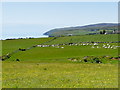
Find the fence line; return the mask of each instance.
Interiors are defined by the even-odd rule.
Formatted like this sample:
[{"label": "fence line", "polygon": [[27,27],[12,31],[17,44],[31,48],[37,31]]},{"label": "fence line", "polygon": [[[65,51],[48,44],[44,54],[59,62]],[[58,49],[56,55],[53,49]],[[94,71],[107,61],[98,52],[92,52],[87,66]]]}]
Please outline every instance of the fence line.
[{"label": "fence line", "polygon": [[[26,51],[36,47],[38,46],[36,45],[29,47],[25,49],[22,49],[20,48],[12,52],[2,56],[0,56],[0,60],[5,61],[5,60],[10,58],[11,56],[12,55],[19,52],[20,51]],[[41,43],[42,44],[48,43],[58,38],[59,37],[56,37],[48,41]]]}]

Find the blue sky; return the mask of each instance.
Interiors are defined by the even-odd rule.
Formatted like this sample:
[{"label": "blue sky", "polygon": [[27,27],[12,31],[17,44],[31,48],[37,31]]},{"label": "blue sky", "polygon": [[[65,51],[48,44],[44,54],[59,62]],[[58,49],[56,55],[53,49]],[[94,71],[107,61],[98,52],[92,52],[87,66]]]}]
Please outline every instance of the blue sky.
[{"label": "blue sky", "polygon": [[97,23],[117,23],[118,19],[118,3],[116,2],[4,2],[2,7],[3,11],[2,13],[3,15],[3,33],[2,37],[4,38],[21,37],[30,37],[28,36],[38,37],[42,35],[45,32],[55,28],[64,27],[75,26],[79,26]]}]

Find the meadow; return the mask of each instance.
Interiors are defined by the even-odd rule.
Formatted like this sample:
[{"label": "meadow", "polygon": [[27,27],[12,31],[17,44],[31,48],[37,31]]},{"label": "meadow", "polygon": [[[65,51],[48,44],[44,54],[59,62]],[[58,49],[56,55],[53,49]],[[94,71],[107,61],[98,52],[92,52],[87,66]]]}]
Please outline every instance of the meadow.
[{"label": "meadow", "polygon": [[66,46],[68,45],[64,46],[64,48],[47,47],[36,47],[30,50],[24,51],[19,52],[12,55],[10,59],[7,60],[10,61],[8,60],[14,61],[17,59],[18,59],[22,61],[41,61],[39,62],[47,60],[48,63],[50,60],[59,61],[64,60],[62,61],[67,61],[67,58],[77,57],[81,58],[87,56],[117,56],[118,52],[118,50],[116,49],[109,49],[101,48],[103,49],[99,48],[91,48],[91,46]]},{"label": "meadow", "polygon": [[4,62],[3,65],[3,70],[2,81],[3,79],[2,86],[4,88],[117,88],[118,86],[118,70],[117,72],[118,66],[115,64],[87,64],[69,63],[48,63],[30,62],[26,62],[22,61],[24,62]]},{"label": "meadow", "polygon": [[9,53],[18,49],[19,48],[24,48],[31,47],[31,46],[43,43],[52,39],[53,38],[37,38],[33,39],[22,39],[8,40],[3,40],[2,43],[2,53],[3,55]]},{"label": "meadow", "polygon": [[[113,59],[109,60],[110,57],[117,57],[118,55],[118,48],[114,49],[110,48],[102,48],[103,44],[103,43],[99,44],[100,49],[95,46],[95,48],[92,48],[93,45],[86,45],[88,46],[80,45],[71,45],[73,46],[67,45],[62,45],[58,47],[35,47],[29,50],[24,51],[20,51],[16,53],[13,54],[10,58],[5,60],[6,61],[2,61],[2,73],[3,71],[2,78],[2,87],[5,88],[117,88],[118,86],[118,61],[117,59]],[[116,34],[113,34],[109,35],[89,35],[77,36],[59,37],[55,39],[52,37],[46,38],[28,39],[10,40],[6,40],[2,41],[3,46],[2,51],[3,51],[3,55],[13,52],[14,50],[18,50],[20,48],[26,48],[30,47],[34,45],[45,44],[49,45],[56,44],[71,43],[69,42],[75,43],[92,41],[97,42],[97,41],[102,42],[111,42],[118,41],[118,35]],[[103,61],[102,63],[97,63],[83,62],[68,60],[71,58],[79,58],[79,60],[83,60],[82,59],[87,56],[91,56],[100,57],[106,56]],[[110,43],[110,45],[118,46],[118,43]],[[20,59],[17,62],[16,59]],[[104,43],[106,45],[108,43]]]},{"label": "meadow", "polygon": [[73,43],[86,42],[109,42],[118,41],[118,34],[111,34],[105,35],[99,34],[97,35],[88,35],[74,36],[60,37],[57,39],[48,43],[49,44],[57,44],[68,43],[72,42]]},{"label": "meadow", "polygon": [[[86,35],[76,36],[60,37],[56,38],[58,39],[52,40],[53,38],[55,37],[44,38],[40,38],[28,39],[24,39],[8,40],[3,40],[2,43],[2,53],[3,55],[11,52],[18,49],[19,48],[26,48],[30,47],[34,45],[37,45],[42,43],[49,44],[49,45],[52,44],[58,44],[67,43],[74,42],[72,43],[87,42],[94,42],[92,41],[97,42],[109,42],[118,41],[118,34],[114,34],[110,35]],[[50,40],[51,40],[53,41],[49,42],[46,41],[50,41]]]}]

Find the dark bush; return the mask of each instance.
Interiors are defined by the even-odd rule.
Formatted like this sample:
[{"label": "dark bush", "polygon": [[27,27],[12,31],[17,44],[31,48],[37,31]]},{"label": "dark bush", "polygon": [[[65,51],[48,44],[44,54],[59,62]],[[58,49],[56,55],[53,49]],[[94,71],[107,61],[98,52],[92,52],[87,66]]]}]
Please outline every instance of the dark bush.
[{"label": "dark bush", "polygon": [[18,59],[16,59],[16,61],[21,61]]},{"label": "dark bush", "polygon": [[103,63],[99,60],[94,61],[97,63]]},{"label": "dark bush", "polygon": [[44,68],[44,70],[47,70],[47,68]]},{"label": "dark bush", "polygon": [[95,60],[95,61],[100,59],[96,57],[92,59]]},{"label": "dark bush", "polygon": [[88,62],[87,59],[84,59],[84,62]]}]

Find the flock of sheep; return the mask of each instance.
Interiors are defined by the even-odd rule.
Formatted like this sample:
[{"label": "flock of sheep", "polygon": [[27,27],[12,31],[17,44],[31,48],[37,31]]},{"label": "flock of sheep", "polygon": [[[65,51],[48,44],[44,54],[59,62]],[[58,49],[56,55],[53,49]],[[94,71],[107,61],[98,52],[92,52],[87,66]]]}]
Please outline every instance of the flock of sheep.
[{"label": "flock of sheep", "polygon": [[120,48],[120,46],[110,45],[109,43],[107,44],[102,44],[102,46],[97,45],[95,46],[90,47],[92,48],[106,48],[113,49],[117,49],[119,46]]},{"label": "flock of sheep", "polygon": [[120,48],[120,46],[116,45],[118,46],[114,45],[113,45],[109,43],[100,44],[98,43],[78,43],[80,44],[74,43],[70,43],[66,44],[60,44],[46,45],[37,45],[37,47],[51,47],[60,48],[64,48],[65,45],[72,46],[91,46],[91,48],[104,48],[109,49],[107,48],[112,49],[117,49],[119,46]]}]

